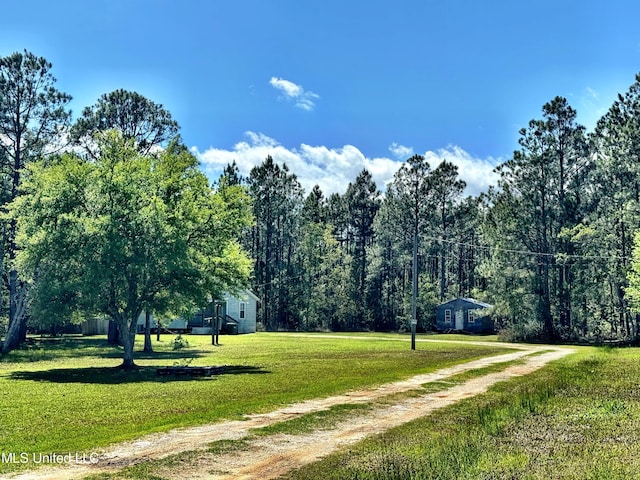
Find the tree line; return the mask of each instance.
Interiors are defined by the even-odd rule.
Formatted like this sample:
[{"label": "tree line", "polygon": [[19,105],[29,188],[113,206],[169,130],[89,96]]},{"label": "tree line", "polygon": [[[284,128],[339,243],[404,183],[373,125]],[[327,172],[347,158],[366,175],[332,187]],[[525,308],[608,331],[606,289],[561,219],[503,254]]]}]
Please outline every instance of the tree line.
[{"label": "tree line", "polygon": [[414,155],[402,164],[383,194],[377,187],[370,173],[365,168],[349,186],[344,194],[334,193],[326,197],[317,185],[306,196],[296,176],[269,156],[262,164],[253,168],[246,179],[242,179],[235,164],[228,166],[226,171],[235,181],[246,186],[253,201],[254,225],[243,235],[243,243],[254,261],[252,284],[261,301],[260,319],[267,329],[342,330],[400,330],[407,326],[411,316],[410,307],[412,288],[412,251],[418,249],[419,291],[418,314],[423,329],[431,329],[435,305],[451,296],[470,296],[482,289],[483,279],[477,273],[483,254],[470,247],[479,240],[480,198],[461,198],[466,183],[460,179],[456,165],[445,160],[432,169],[423,155]]},{"label": "tree line", "polygon": [[250,286],[260,299],[259,320],[267,330],[367,330],[396,331],[410,328],[413,276],[418,279],[416,316],[420,330],[434,329],[435,305],[454,297],[473,297],[494,305],[493,315],[504,339],[601,342],[609,340],[636,341],[639,337],[640,247],[635,237],[640,225],[640,78],[616,100],[591,133],[576,122],[577,114],[564,97],[556,97],[542,107],[541,115],[519,131],[518,146],[510,159],[497,166],[498,184],[478,196],[466,196],[456,165],[446,159],[432,166],[419,154],[404,161],[383,193],[365,168],[342,193],[324,194],[318,186],[306,193],[293,171],[270,156],[243,178],[235,162],[227,166],[218,180],[211,185],[179,138],[179,126],[166,109],[134,92],[119,90],[104,95],[72,124],[68,103],[72,97],[56,89],[49,62],[26,51],[0,58],[0,217],[3,334],[2,353],[7,353],[25,339],[29,322],[40,325],[73,321],[79,316],[100,313],[110,316],[126,351],[125,365],[133,365],[132,341],[137,319],[142,310],[177,316],[204,304],[223,290]]},{"label": "tree line", "polygon": [[237,183],[246,185],[254,204],[255,225],[244,233],[243,243],[254,260],[253,288],[262,300],[261,319],[266,329],[345,330],[408,330],[411,318],[412,254],[416,249],[419,280],[417,318],[423,331],[434,328],[436,304],[455,297],[474,297],[494,305],[493,316],[503,337],[515,340],[577,341],[598,343],[610,340],[633,342],[639,339],[640,277],[640,248],[635,239],[640,223],[640,74],[627,92],[620,95],[590,134],[576,121],[577,113],[563,97],[556,97],[542,107],[542,115],[520,130],[518,146],[510,159],[497,166],[498,184],[477,197],[463,195],[465,186],[455,165],[445,159],[438,165],[428,165],[424,156],[414,155],[403,163],[382,195],[368,171],[363,170],[342,194],[324,195],[318,186],[305,194],[295,174],[269,157],[242,180],[234,164],[227,168]]}]

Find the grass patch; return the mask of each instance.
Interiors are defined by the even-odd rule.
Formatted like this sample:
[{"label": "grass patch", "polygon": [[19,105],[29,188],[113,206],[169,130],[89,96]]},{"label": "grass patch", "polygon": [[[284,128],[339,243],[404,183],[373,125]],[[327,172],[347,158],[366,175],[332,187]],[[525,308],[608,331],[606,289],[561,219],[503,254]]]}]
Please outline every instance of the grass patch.
[{"label": "grass patch", "polygon": [[447,377],[444,379],[425,383],[419,389],[415,389],[405,392],[388,395],[380,398],[376,400],[375,404],[384,405],[397,403],[405,399],[444,391],[461,384],[469,380],[492,373],[499,372],[511,366],[515,365],[524,364],[526,360],[521,359],[505,362],[501,362],[485,367],[474,369]]},{"label": "grass patch", "polygon": [[540,356],[554,351],[550,349],[542,349],[544,350],[539,350],[528,354],[527,357],[531,357]]},{"label": "grass patch", "polygon": [[[222,337],[223,347],[210,346],[210,337],[189,336],[189,347],[178,351],[171,350],[172,336],[164,335],[162,344],[154,343],[155,353],[151,355],[136,354],[139,371],[125,372],[115,369],[121,362],[119,349],[108,346],[104,339],[80,337],[38,340],[27,350],[14,351],[0,362],[0,435],[3,452],[91,452],[108,444],[174,428],[239,418],[250,413],[262,413],[292,403],[394,381],[485,356],[502,353],[506,350],[498,344],[494,347],[457,344],[420,343],[417,351],[411,351],[405,342],[373,338],[332,338],[324,334],[305,338],[288,334],[262,333],[251,335]],[[224,375],[202,378],[155,376],[155,368],[186,361],[193,365],[229,365]],[[0,463],[0,473],[35,466]]]},{"label": "grass patch", "polygon": [[317,430],[330,430],[339,423],[346,420],[354,415],[365,413],[373,408],[373,404],[368,403],[364,404],[345,404],[335,405],[325,410],[309,413],[293,419],[281,422],[277,422],[268,426],[250,430],[251,434],[258,436],[266,436],[278,434],[300,435],[310,433]]},{"label": "grass patch", "polygon": [[484,479],[507,478],[538,479],[554,478],[575,479],[617,479],[640,478],[640,439],[637,434],[640,423],[640,352],[636,349],[601,349],[589,348],[527,376],[496,384],[486,393],[441,410],[435,414],[394,429],[290,474],[288,479]]},{"label": "grass patch", "polygon": [[451,376],[446,381],[455,384],[460,384],[472,379],[482,376],[503,371],[504,370],[509,367],[517,365],[522,365],[526,363],[525,358],[515,360],[495,363],[481,368],[473,369]]},{"label": "grass patch", "polygon": [[422,390],[416,392],[418,393],[410,396],[417,396],[419,395],[437,393],[446,390],[462,383],[461,381],[449,380],[439,380],[441,381],[430,382],[423,385]]},{"label": "grass patch", "polygon": [[[429,332],[419,334],[415,337],[419,345],[422,340],[435,341],[476,342],[494,342],[499,343],[499,337],[495,334],[489,334],[453,333],[449,334],[433,332]],[[357,338],[374,338],[392,340],[398,340],[411,341],[411,333],[393,333],[371,332],[344,333],[340,332],[328,333],[306,332],[304,333],[290,333],[286,335],[309,337],[307,336],[325,336]]]}]

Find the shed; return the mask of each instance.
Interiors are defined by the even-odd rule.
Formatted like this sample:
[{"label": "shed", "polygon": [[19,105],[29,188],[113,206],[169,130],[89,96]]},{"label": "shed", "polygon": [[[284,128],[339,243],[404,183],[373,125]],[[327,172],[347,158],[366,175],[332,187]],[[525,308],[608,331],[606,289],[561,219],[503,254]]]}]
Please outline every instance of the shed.
[{"label": "shed", "polygon": [[109,323],[109,319],[104,317],[92,317],[84,320],[84,321],[81,325],[81,329],[82,335],[86,336],[97,335],[105,335],[108,333]]},{"label": "shed", "polygon": [[457,298],[438,305],[436,309],[436,330],[441,331],[451,330],[464,331],[475,333],[491,333],[495,330],[493,320],[489,314],[488,310],[492,305],[470,298]]}]

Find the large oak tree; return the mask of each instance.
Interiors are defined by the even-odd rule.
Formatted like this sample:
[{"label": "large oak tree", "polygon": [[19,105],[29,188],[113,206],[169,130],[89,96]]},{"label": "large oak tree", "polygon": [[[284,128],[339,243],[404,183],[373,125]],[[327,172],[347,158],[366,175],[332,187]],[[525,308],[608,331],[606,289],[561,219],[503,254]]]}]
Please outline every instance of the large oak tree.
[{"label": "large oak tree", "polygon": [[24,186],[25,193],[14,205],[23,250],[20,258],[22,265],[38,279],[32,290],[33,310],[41,313],[63,314],[78,311],[88,314],[103,313],[117,323],[123,348],[123,368],[134,368],[133,347],[138,316],[145,310],[160,312],[187,305],[201,305],[222,289],[237,286],[247,279],[251,264],[235,239],[251,219],[248,197],[237,187],[229,187],[223,191],[212,191],[195,158],[182,146],[174,142],[158,155],[142,155],[131,140],[123,139],[119,132],[112,130],[96,136],[99,154],[93,161],[71,154],[65,154],[49,164],[37,163],[29,167],[29,177]]}]

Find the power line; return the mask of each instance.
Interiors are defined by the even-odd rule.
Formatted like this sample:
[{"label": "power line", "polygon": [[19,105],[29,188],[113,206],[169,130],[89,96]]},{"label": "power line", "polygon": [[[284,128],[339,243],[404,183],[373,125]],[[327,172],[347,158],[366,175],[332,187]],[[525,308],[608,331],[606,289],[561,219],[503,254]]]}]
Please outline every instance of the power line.
[{"label": "power line", "polygon": [[[445,239],[440,237],[428,236],[423,235],[421,238],[438,242],[446,243],[452,245],[465,247],[473,249],[478,249],[512,254],[531,257],[539,257],[567,259],[590,260],[617,260],[628,261],[632,259],[628,256],[608,255],[584,255],[560,253],[534,252],[526,250],[511,249],[493,246],[480,245],[471,243]],[[308,274],[304,272],[296,275],[280,277],[275,278],[268,282],[252,285],[253,288],[260,288],[280,282],[287,282],[298,279]]]},{"label": "power line", "polygon": [[297,279],[307,274],[304,272],[297,275],[291,276],[286,276],[283,278],[275,278],[268,282],[266,282],[261,284],[257,284],[251,285],[255,288],[262,287],[269,285],[273,285],[274,283],[281,282],[288,282],[288,281]]},{"label": "power line", "polygon": [[577,259],[594,260],[598,259],[609,260],[631,260],[631,257],[627,256],[609,255],[584,255],[561,253],[533,252],[526,250],[520,250],[491,246],[486,246],[451,240],[444,239],[440,237],[424,236],[422,238],[444,243],[476,249],[482,249],[491,251],[495,251],[514,254],[518,255],[540,257],[571,259]]}]

